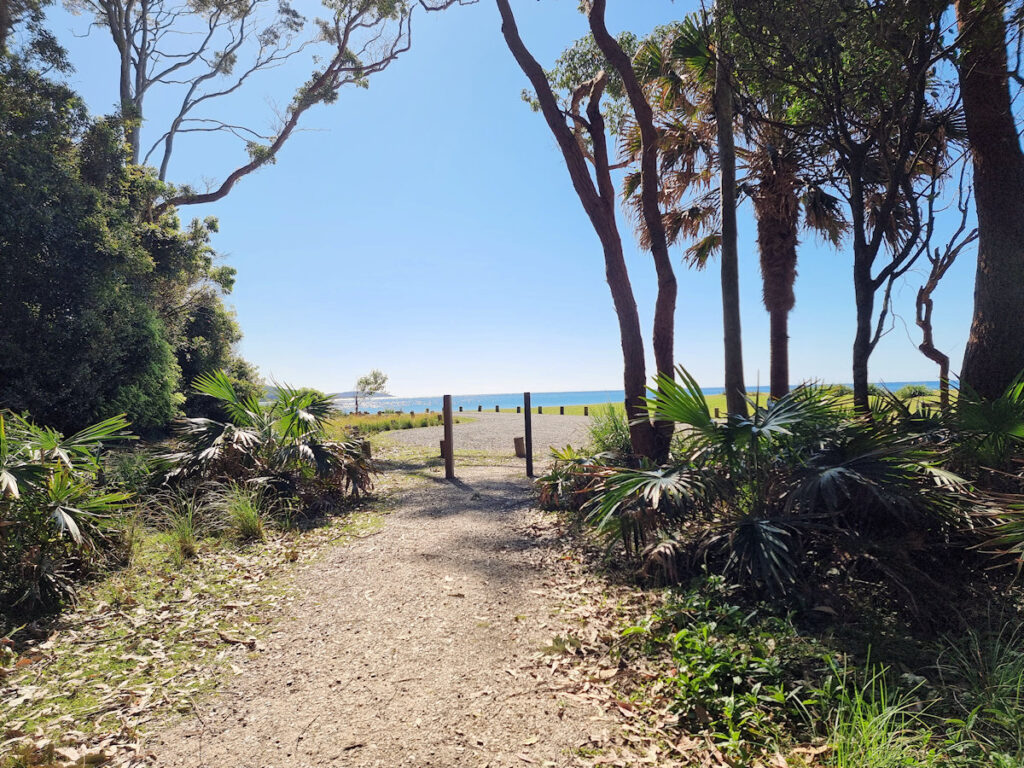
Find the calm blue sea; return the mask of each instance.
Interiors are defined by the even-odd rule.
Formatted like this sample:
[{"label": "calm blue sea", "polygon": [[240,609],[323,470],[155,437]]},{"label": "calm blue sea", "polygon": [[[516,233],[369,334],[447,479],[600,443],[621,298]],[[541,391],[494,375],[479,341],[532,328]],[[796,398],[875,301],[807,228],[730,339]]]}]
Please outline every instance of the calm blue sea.
[{"label": "calm blue sea", "polygon": [[[590,391],[540,392],[531,393],[532,406],[554,407],[561,406],[620,402],[624,399],[624,390],[594,390]],[[427,409],[441,411],[444,399],[440,395],[419,397],[380,397],[360,401],[360,410],[367,412],[383,410],[423,412]],[[453,395],[453,408],[457,411],[461,405],[465,411],[476,411],[480,406],[485,411],[494,411],[495,406],[502,408],[513,408],[523,404],[523,393]],[[939,385],[938,381],[885,382],[886,387],[894,391],[908,384],[921,384],[937,389]],[[339,398],[337,402],[342,411],[349,412],[354,406],[352,398]],[[709,395],[724,393],[724,387],[713,387],[702,390]],[[756,388],[751,385],[747,392],[753,394]],[[768,389],[762,386],[762,393]]]}]

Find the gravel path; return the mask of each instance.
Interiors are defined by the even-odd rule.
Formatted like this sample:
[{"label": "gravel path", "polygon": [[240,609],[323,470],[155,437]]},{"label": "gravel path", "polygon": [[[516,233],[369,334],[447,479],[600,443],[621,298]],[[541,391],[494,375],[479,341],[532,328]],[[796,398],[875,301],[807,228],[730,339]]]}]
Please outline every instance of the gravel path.
[{"label": "gravel path", "polygon": [[[510,456],[514,455],[513,438],[524,436],[524,419],[522,415],[498,413],[474,412],[463,415],[475,421],[454,424],[454,439],[456,454],[460,451],[480,451]],[[551,446],[562,447],[569,445],[580,447],[588,442],[587,428],[590,422],[588,417],[580,416],[536,415],[532,416],[534,456],[547,458]],[[387,440],[400,445],[437,448],[443,436],[443,426],[403,430],[387,433]]]},{"label": "gravel path", "polygon": [[594,727],[594,709],[561,698],[539,649],[553,637],[552,612],[559,606],[542,588],[565,568],[557,558],[556,533],[539,525],[529,511],[531,492],[517,465],[460,468],[458,483],[443,483],[431,467],[416,481],[406,478],[381,533],[332,551],[299,574],[296,595],[275,630],[219,694],[197,704],[195,716],[163,732],[153,748],[157,765],[185,768],[307,768],[318,765],[342,768],[485,768],[577,765],[572,749],[587,740],[587,729]]}]

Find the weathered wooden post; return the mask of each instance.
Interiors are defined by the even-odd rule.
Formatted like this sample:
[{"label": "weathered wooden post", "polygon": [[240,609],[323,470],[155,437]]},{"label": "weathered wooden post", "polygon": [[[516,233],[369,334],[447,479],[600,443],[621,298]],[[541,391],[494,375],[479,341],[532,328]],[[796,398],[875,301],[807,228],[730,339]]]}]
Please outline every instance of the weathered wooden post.
[{"label": "weathered wooden post", "polygon": [[538,413],[539,415],[543,414],[542,406],[538,406]]},{"label": "weathered wooden post", "polygon": [[463,412],[463,406],[459,406],[459,412]]},{"label": "weathered wooden post", "polygon": [[521,406],[517,406],[516,409],[516,413],[519,414],[522,412],[522,408]]},{"label": "weathered wooden post", "polygon": [[498,413],[500,412],[500,407],[497,405],[495,405],[495,412]]},{"label": "weathered wooden post", "polygon": [[478,412],[482,412],[482,405],[478,405]]},{"label": "weathered wooden post", "polygon": [[584,406],[584,408],[583,415],[586,416],[584,417],[589,416],[589,408],[588,406]]},{"label": "weathered wooden post", "polygon": [[514,451],[517,458],[526,458],[525,438],[521,437],[514,437]]},{"label": "weathered wooden post", "polygon": [[564,415],[565,413],[565,411],[564,406],[560,406],[559,409],[559,415]]},{"label": "weathered wooden post", "polygon": [[528,392],[524,392],[524,403],[523,407],[525,416],[524,432],[525,436],[526,472],[527,477],[534,477],[533,466],[532,429],[531,410],[531,394]]},{"label": "weathered wooden post", "polygon": [[720,411],[718,407],[717,406],[714,410],[714,416],[716,419],[720,417]]},{"label": "weathered wooden post", "polygon": [[453,436],[452,395],[444,395],[443,402],[444,439],[445,453],[444,451],[445,470],[445,475],[447,480],[455,480],[454,463]]}]

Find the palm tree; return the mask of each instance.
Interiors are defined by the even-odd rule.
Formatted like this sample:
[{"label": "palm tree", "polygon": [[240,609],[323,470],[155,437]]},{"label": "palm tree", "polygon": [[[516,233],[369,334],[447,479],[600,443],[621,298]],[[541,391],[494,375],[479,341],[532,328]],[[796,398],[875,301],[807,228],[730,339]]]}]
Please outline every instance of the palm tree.
[{"label": "palm tree", "polygon": [[[648,40],[637,56],[637,65],[661,110],[661,165],[663,174],[667,232],[674,243],[684,236],[693,240],[686,252],[689,263],[701,267],[722,244],[720,213],[713,184],[713,169],[719,165],[715,95],[717,66],[709,45],[711,28],[701,19],[692,15],[673,28],[664,38]],[[806,224],[837,244],[846,226],[839,210],[839,201],[803,175],[804,154],[783,128],[784,112],[779,99],[769,96],[761,98],[754,111],[744,103],[737,112],[743,119],[744,145],[735,151],[747,171],[740,190],[752,199],[757,223],[764,305],[770,316],[771,397],[778,400],[789,391],[788,316],[793,308],[801,209]],[[631,173],[626,179],[626,196],[631,198],[638,182]],[[636,139],[630,135],[626,145],[627,153],[635,153]],[[746,119],[755,111],[760,119]]]}]

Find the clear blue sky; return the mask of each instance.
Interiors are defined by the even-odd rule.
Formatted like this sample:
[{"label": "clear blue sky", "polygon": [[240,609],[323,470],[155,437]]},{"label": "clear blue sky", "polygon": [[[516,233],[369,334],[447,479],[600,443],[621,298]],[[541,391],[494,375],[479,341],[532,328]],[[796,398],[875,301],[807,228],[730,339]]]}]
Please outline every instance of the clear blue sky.
[{"label": "clear blue sky", "polygon": [[[245,335],[240,349],[268,378],[335,391],[349,389],[359,375],[378,367],[390,375],[390,391],[400,395],[621,388],[621,351],[599,243],[570,185],[560,154],[543,120],[520,100],[526,81],[504,44],[494,2],[483,1],[442,14],[417,14],[412,50],[363,90],[343,90],[336,104],[318,106],[280,154],[277,164],[244,179],[226,199],[212,206],[184,208],[183,217],[215,215],[222,225],[213,245],[239,272],[232,302]],[[854,312],[850,253],[822,246],[809,234],[801,246],[796,308],[791,317],[792,380],[849,381]],[[700,274],[677,264],[679,281],[676,356],[706,387],[722,384],[721,308],[717,264]],[[111,112],[117,99],[116,63],[103,29],[81,38],[88,21],[51,9],[50,25],[69,49],[77,70],[70,79],[96,113]],[[895,298],[900,319],[872,358],[872,380],[932,380],[937,369],[918,352],[912,304],[921,276],[910,273]],[[750,206],[741,211],[742,306],[747,382],[768,382],[767,317],[762,304]],[[576,0],[522,0],[514,4],[522,35],[541,62],[550,66],[560,51],[587,31]],[[973,266],[971,253],[950,273],[936,296],[936,343],[959,365],[969,327]],[[171,181],[197,183],[222,176],[240,156],[238,145],[207,138],[182,140],[171,169]],[[247,96],[230,102],[231,120],[265,128],[272,124],[273,108],[286,104],[303,70],[285,67],[261,78]],[[612,0],[609,26],[642,32],[690,11],[694,4],[667,0]],[[621,221],[634,288],[648,337],[655,285],[650,257],[636,248],[628,222]],[[147,106],[156,117],[167,107],[167,94],[153,93]],[[313,17],[317,4],[300,0],[295,7]]]}]

